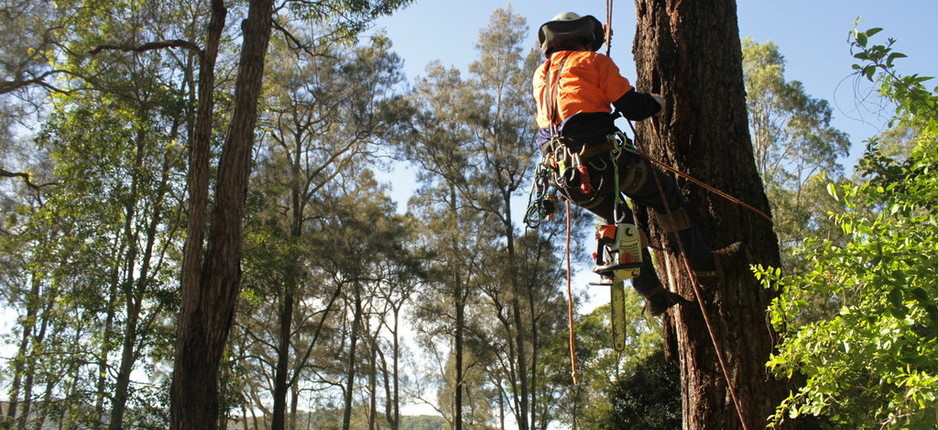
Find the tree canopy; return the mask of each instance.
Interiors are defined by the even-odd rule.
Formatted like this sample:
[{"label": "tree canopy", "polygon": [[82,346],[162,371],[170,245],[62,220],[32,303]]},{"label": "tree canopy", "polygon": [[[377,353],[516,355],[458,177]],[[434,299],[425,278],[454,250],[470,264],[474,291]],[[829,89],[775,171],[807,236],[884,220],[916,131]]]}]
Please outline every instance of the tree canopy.
[{"label": "tree canopy", "polygon": [[[683,421],[680,378],[699,359],[699,383],[719,406],[727,401],[708,340],[682,357],[662,333],[676,334],[678,315],[689,333],[704,333],[694,307],[685,305],[663,319],[642,314],[639,296],[628,293],[625,350],[612,349],[609,304],[584,309],[584,295],[564,296],[565,214],[533,231],[519,224],[536,157],[530,77],[542,54],[525,43],[532,29],[512,7],[496,9],[478,34],[476,58],[464,71],[436,61],[409,82],[390,38],[370,30],[375,18],[401,9],[409,0],[99,2],[24,0],[0,4],[0,298],[11,329],[0,337],[0,429],[161,429],[179,427],[250,429],[542,429],[676,428]],[[672,103],[667,132],[676,136],[656,154],[668,162],[696,161],[687,168],[760,201],[763,183],[783,254],[779,265],[757,269],[768,291],[755,284],[744,267],[731,275],[735,288],[706,292],[725,337],[748,296],[746,316],[754,328],[729,340],[766,330],[762,313],[772,297],[771,318],[781,342],[768,364],[777,376],[791,378],[794,392],[776,410],[776,427],[810,415],[837,429],[931,429],[938,426],[938,308],[935,303],[938,253],[938,92],[926,77],[899,73],[901,55],[873,29],[853,32],[854,71],[896,106],[892,129],[870,141],[852,179],[839,163],[850,142],[831,123],[833,107],[785,75],[783,48],[770,43],[717,44],[727,62],[684,64],[678,55],[672,72],[732,64],[733,105],[722,100],[712,110],[734,121],[733,137],[691,140],[694,103]],[[650,32],[675,24],[671,37],[690,53],[704,39],[682,32],[710,18],[730,18],[692,2],[681,2],[681,17],[700,16],[696,24],[657,19]],[[735,211],[703,227],[719,241],[763,221]],[[574,208],[570,253],[581,262],[592,218]],[[765,359],[750,360],[756,347],[743,342],[726,354],[762,382]],[[388,166],[419,186],[405,206],[396,202],[386,181]],[[566,300],[573,304],[580,385],[571,378]],[[703,216],[737,210],[686,189]],[[777,260],[770,227],[759,223],[761,248],[759,261]],[[752,158],[745,182],[714,165]],[[732,139],[735,150],[688,154]],[[435,415],[408,416],[406,405],[431,406]],[[672,269],[670,249],[662,246],[657,264]],[[636,86],[662,84],[647,69]],[[761,391],[750,400],[772,409]],[[689,86],[674,85],[669,102]],[[690,79],[690,87],[715,81]],[[748,109],[749,124],[737,112]]]},{"label": "tree canopy", "polygon": [[[852,44],[858,76],[877,83],[881,94],[896,105],[894,122],[919,130],[910,153],[895,160],[881,151],[879,139],[871,139],[859,166],[862,182],[828,186],[829,195],[845,204],[845,210],[829,213],[846,237],[844,244],[811,240],[800,250],[810,264],[807,273],[786,276],[772,270],[762,271],[764,282],[782,293],[772,306],[773,323],[785,333],[784,341],[768,365],[778,373],[804,378],[805,383],[781,405],[775,418],[776,422],[802,415],[821,415],[848,428],[926,429],[938,426],[938,360],[938,308],[935,303],[938,274],[938,212],[938,180],[934,170],[938,163],[938,90],[925,87],[930,78],[914,75],[901,75],[895,61],[905,56],[893,50],[893,39],[878,45],[873,38],[881,30],[854,31]],[[837,312],[830,317],[805,323],[793,324],[799,314],[805,312],[811,297],[821,297],[834,304]]]}]

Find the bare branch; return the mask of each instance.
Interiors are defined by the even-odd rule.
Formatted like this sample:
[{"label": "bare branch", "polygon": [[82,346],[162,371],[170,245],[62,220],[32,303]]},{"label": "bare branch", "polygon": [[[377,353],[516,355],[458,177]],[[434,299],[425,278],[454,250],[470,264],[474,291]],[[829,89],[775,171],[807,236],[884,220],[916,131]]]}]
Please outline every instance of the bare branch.
[{"label": "bare branch", "polygon": [[54,184],[50,183],[39,185],[35,184],[31,182],[29,174],[24,172],[12,172],[2,168],[0,168],[0,177],[18,177],[23,178],[27,186],[33,189],[38,191],[41,187]]},{"label": "bare branch", "polygon": [[178,47],[187,49],[201,57],[203,53],[202,49],[194,43],[186,40],[177,39],[165,40],[146,43],[139,45],[100,45],[89,51],[89,55],[94,55],[106,50],[114,50],[126,52],[142,52],[159,49]]},{"label": "bare branch", "polygon": [[63,70],[49,70],[37,76],[27,79],[20,79],[8,81],[0,81],[0,94],[5,94],[33,85],[39,85],[54,91],[62,91],[45,82],[46,78],[54,74],[67,72]]},{"label": "bare branch", "polygon": [[335,57],[322,53],[318,53],[313,51],[308,44],[303,42],[296,37],[291,31],[287,29],[274,19],[273,21],[273,28],[281,32],[288,41],[291,44],[295,45],[295,48],[304,52],[313,58],[322,57],[329,58],[333,58]]}]

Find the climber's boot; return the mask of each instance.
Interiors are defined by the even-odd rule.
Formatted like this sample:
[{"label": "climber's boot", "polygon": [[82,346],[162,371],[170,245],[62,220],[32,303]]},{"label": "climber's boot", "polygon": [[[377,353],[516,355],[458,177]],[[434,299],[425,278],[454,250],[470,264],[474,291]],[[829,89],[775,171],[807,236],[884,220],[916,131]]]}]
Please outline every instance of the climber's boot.
[{"label": "climber's boot", "polygon": [[705,287],[711,287],[718,283],[721,284],[725,282],[727,271],[735,269],[743,270],[752,260],[751,254],[744,242],[734,242],[728,246],[712,251],[712,262],[705,267],[694,268],[694,272],[697,279],[700,284]]},{"label": "climber's boot", "polygon": [[664,288],[661,287],[646,297],[645,310],[652,316],[657,316],[665,312],[668,308],[686,301],[683,297]]},{"label": "climber's boot", "polygon": [[725,271],[732,267],[741,267],[748,264],[752,260],[744,243],[738,241],[718,250],[711,250],[699,229],[692,224],[685,209],[680,208],[670,213],[658,213],[656,217],[662,229],[669,235],[673,250],[678,250],[677,242],[681,244],[689,264],[701,284],[705,287],[710,287],[725,280]]}]

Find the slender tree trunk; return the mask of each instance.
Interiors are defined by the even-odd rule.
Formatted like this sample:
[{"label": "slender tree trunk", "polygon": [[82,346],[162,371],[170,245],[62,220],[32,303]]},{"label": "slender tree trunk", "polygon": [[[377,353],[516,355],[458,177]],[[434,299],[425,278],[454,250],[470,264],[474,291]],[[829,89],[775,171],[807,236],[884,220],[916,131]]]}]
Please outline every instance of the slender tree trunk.
[{"label": "slender tree trunk", "polygon": [[288,282],[285,286],[284,296],[280,314],[280,330],[277,349],[277,361],[275,366],[274,387],[273,394],[274,398],[273,415],[271,425],[271,430],[283,430],[285,426],[286,404],[286,396],[289,388],[287,377],[291,342],[290,341],[294,303],[294,289],[292,283]]},{"label": "slender tree trunk", "polygon": [[120,365],[115,383],[112,405],[110,413],[109,430],[119,430],[124,428],[123,419],[129,394],[129,389],[130,377],[135,359],[135,349],[137,341],[137,326],[140,310],[139,306],[133,306],[133,308],[128,310],[128,317],[122,343],[122,349]]},{"label": "slender tree trunk", "polygon": [[[298,255],[294,252],[285,276],[283,305],[280,311],[280,327],[274,383],[274,406],[271,430],[283,430],[285,426],[286,400],[287,391],[293,384],[293,379],[288,381],[288,372],[291,349],[292,322],[294,313],[296,291],[299,287],[300,269],[301,262]],[[304,190],[300,189],[301,180],[302,146],[302,138],[297,136],[295,140],[296,145],[291,155],[291,171],[292,177],[290,193],[291,207],[290,237],[293,244],[300,243],[304,219],[303,206]]]},{"label": "slender tree trunk", "polygon": [[[535,353],[533,345],[531,349],[532,358],[531,369],[528,370],[528,360],[526,347],[528,342],[522,316],[522,307],[520,297],[523,297],[515,263],[517,258],[515,247],[514,232],[511,219],[510,191],[503,192],[505,208],[504,219],[508,220],[504,225],[505,230],[506,248],[508,255],[509,280],[512,292],[510,303],[513,311],[513,321],[516,327],[515,340],[517,353],[516,357],[519,377],[518,384],[520,391],[520,396],[518,416],[518,422],[519,430],[526,430],[535,426],[534,383],[536,379],[536,366],[533,360]],[[529,310],[532,314],[532,325],[530,329],[532,333],[536,329],[533,325],[533,308]]]},{"label": "slender tree trunk", "polygon": [[[454,361],[455,373],[453,407],[453,430],[462,430],[463,416],[463,387],[464,375],[463,356],[465,328],[465,295],[459,264],[453,264],[453,288],[455,311],[454,344]],[[450,212],[453,216],[454,223],[452,227],[454,236],[458,236],[459,226],[455,214],[458,214],[456,187],[450,183]],[[453,256],[454,263],[459,261],[458,256]]]},{"label": "slender tree trunk", "polygon": [[370,341],[370,346],[369,357],[370,361],[369,378],[369,403],[368,426],[369,430],[378,430],[377,417],[377,342],[375,338],[371,338]]},{"label": "slender tree trunk", "polygon": [[298,410],[298,405],[300,392],[296,384],[291,384],[290,387],[291,395],[290,410],[289,419],[287,423],[288,428],[292,429],[296,429],[297,424]]},{"label": "slender tree trunk", "polygon": [[464,359],[465,311],[465,295],[463,291],[463,285],[458,269],[454,273],[454,290],[456,313],[454,340],[454,364],[455,368],[454,395],[453,405],[454,411],[454,419],[453,430],[461,430],[463,421],[463,405]]},{"label": "slender tree trunk", "polygon": [[[101,330],[102,346],[97,364],[98,370],[95,399],[95,416],[104,417],[106,413],[105,406],[105,401],[108,396],[107,382],[108,378],[109,357],[113,349],[111,340],[115,331],[115,322],[118,304],[121,269],[120,262],[116,262],[111,269],[110,280],[108,287],[107,309],[103,329]],[[120,242],[116,255],[125,255],[126,240]],[[125,220],[125,230],[129,228],[130,218]]]},{"label": "slender tree trunk", "polygon": [[[30,418],[34,420],[33,425],[35,430],[43,430],[49,414],[48,409],[50,408],[44,408],[42,412],[36,416]],[[54,391],[54,387],[57,381],[51,380],[47,382],[43,399],[43,403],[46,405],[51,405],[53,400],[52,396]]]},{"label": "slender tree trunk", "polygon": [[[28,421],[33,405],[33,400],[32,395],[37,368],[35,358],[31,357],[26,363],[25,378],[22,390],[22,409],[18,422],[17,429],[22,430],[26,430]],[[32,345],[31,349],[35,349],[41,346],[45,340],[45,336],[47,332],[49,320],[42,317],[38,332],[31,340]],[[49,301],[43,314],[48,315],[53,304]],[[29,356],[34,356],[31,351]]]},{"label": "slender tree trunk", "polygon": [[398,430],[400,413],[399,406],[399,377],[398,373],[399,369],[398,359],[399,349],[399,327],[400,309],[405,300],[403,297],[399,303],[390,303],[391,310],[393,317],[390,325],[385,320],[385,326],[389,329],[391,337],[391,361],[390,368],[386,357],[383,351],[376,345],[375,349],[381,361],[381,368],[383,375],[383,382],[385,394],[384,418],[389,425],[390,430]]},{"label": "slender tree trunk", "polygon": [[342,430],[350,430],[354,393],[354,384],[356,373],[356,366],[357,340],[361,329],[362,321],[362,303],[360,287],[357,283],[353,286],[354,294],[354,313],[350,336],[350,341],[345,390]]},{"label": "slender tree trunk", "polygon": [[[152,206],[152,213],[143,232],[146,240],[140,260],[141,264],[139,270],[135,269],[138,256],[138,245],[139,233],[132,228],[138,202],[139,180],[135,175],[131,188],[131,198],[125,208],[125,222],[122,247],[127,246],[125,266],[124,295],[126,318],[122,344],[121,359],[112,398],[109,425],[109,430],[119,430],[124,428],[123,420],[129,393],[130,378],[137,358],[137,344],[140,333],[139,321],[143,303],[143,297],[148,285],[153,254],[158,227],[162,218],[162,208],[159,203],[162,199],[162,195],[157,195]],[[134,168],[136,172],[143,168],[146,136],[143,130],[138,134]],[[163,194],[168,176],[164,170],[160,190]],[[139,117],[147,117],[148,111],[143,109]]]},{"label": "slender tree trunk", "polygon": [[510,279],[512,293],[510,301],[515,329],[516,356],[519,392],[518,397],[519,410],[517,414],[519,430],[528,430],[529,426],[528,417],[530,395],[528,381],[529,377],[528,372],[526,348],[526,338],[522,315],[522,308],[520,298],[520,287],[514,269],[515,254],[514,250],[513,235],[509,232],[506,238],[508,242],[507,247],[508,251],[509,267],[511,272]]},{"label": "slender tree trunk", "polygon": [[[235,87],[234,106],[231,121],[219,164],[215,196],[215,205],[204,263],[200,264],[201,237],[188,238],[186,245],[183,275],[183,300],[178,323],[175,364],[171,392],[171,416],[173,429],[215,429],[219,413],[218,374],[220,362],[233,319],[235,302],[240,289],[240,263],[242,244],[241,232],[257,115],[258,100],[261,90],[265,58],[272,25],[272,0],[251,0],[247,19],[242,23],[243,43]],[[225,9],[221,1],[213,0],[205,60],[214,56],[208,53],[217,49],[216,26],[223,26]],[[211,74],[205,70],[209,61],[205,61],[200,76],[208,78],[200,84],[210,89],[213,84]],[[192,201],[190,216],[198,217],[195,211],[204,211],[203,202]],[[193,160],[191,175],[204,168],[200,161]],[[197,120],[202,126],[211,121],[201,117],[205,112],[201,105]],[[202,231],[201,225],[196,225],[190,220],[190,235]],[[205,197],[200,189],[190,188],[193,199]],[[200,97],[206,96],[205,88],[200,87]],[[193,153],[196,146],[206,142],[193,142]]]},{"label": "slender tree trunk", "polygon": [[[735,0],[680,1],[635,0],[638,23],[634,49],[638,71],[637,89],[664,95],[667,109],[663,116],[639,124],[638,141],[655,158],[769,213],[768,204],[754,161],[748,130]],[[765,365],[775,341],[765,314],[770,295],[756,283],[746,267],[739,266],[727,272],[725,282],[704,292],[702,298],[734,388],[748,429],[762,429],[774,407],[784,398],[785,384],[768,376]],[[665,325],[672,356],[680,359],[685,430],[722,430],[742,428],[699,306],[686,304],[670,312]],[[769,221],[692,184],[679,180],[690,200],[692,216],[714,249],[741,239],[751,248],[755,263],[777,266],[779,262],[778,243]],[[685,270],[673,256],[657,251],[663,278],[685,298],[695,298]],[[656,224],[652,223],[657,241],[665,241]]]},{"label": "slender tree trunk", "polygon": [[391,425],[391,430],[398,430],[400,425],[400,386],[399,363],[400,346],[399,341],[399,313],[400,309],[398,306],[394,311],[393,343],[392,360],[393,385],[392,406],[392,417],[388,418]]},{"label": "slender tree trunk", "polygon": [[504,396],[504,392],[502,390],[498,390],[499,396],[499,430],[505,430],[505,422],[506,418],[505,405],[506,400]]},{"label": "slender tree trunk", "polygon": [[41,289],[41,283],[38,277],[33,276],[31,280],[30,292],[26,299],[26,317],[22,321],[22,333],[16,359],[13,364],[13,379],[10,387],[8,404],[5,418],[2,423],[2,429],[12,429],[16,420],[19,404],[20,389],[28,367],[24,361],[28,359],[31,355],[29,351],[33,334],[32,333],[36,320],[39,308],[39,304]]}]

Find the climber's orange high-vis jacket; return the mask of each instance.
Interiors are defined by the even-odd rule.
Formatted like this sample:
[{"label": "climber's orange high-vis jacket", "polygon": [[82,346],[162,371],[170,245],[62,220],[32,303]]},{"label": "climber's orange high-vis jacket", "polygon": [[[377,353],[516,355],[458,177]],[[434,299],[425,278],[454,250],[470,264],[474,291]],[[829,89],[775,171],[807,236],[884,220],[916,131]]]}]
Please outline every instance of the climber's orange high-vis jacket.
[{"label": "climber's orange high-vis jacket", "polygon": [[[580,134],[573,130],[564,130],[564,123],[576,115],[594,113],[610,114],[612,110],[612,103],[618,100],[633,88],[629,81],[620,75],[618,68],[609,57],[592,51],[561,50],[555,52],[536,70],[533,80],[533,91],[537,106],[537,115],[536,120],[541,136],[549,138],[551,125],[557,126],[561,134]],[[605,116],[604,120],[612,127],[610,116]],[[602,132],[605,130],[596,130],[593,132]]]}]

